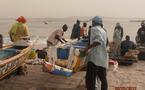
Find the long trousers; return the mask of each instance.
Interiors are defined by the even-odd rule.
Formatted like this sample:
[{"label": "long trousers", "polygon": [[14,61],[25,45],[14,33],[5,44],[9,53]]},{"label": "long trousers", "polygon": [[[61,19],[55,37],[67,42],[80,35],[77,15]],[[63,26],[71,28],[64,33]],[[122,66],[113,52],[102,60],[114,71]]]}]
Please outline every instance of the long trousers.
[{"label": "long trousers", "polygon": [[106,74],[107,72],[106,73],[106,68],[105,68],[98,66],[97,66],[91,62],[88,62],[87,67],[86,80],[86,84],[87,90],[97,90],[96,87],[96,83],[97,77],[101,82],[101,90],[108,90],[108,86]]}]

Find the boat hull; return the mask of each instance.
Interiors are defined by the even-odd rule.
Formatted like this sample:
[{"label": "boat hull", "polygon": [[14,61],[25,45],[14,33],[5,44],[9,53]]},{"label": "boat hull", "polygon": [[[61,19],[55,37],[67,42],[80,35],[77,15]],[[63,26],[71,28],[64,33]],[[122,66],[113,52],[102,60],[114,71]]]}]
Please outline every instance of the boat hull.
[{"label": "boat hull", "polygon": [[10,58],[0,61],[0,80],[4,79],[6,77],[18,69],[27,59],[30,52],[32,48],[32,46],[29,46],[25,48],[20,51],[20,53]]}]

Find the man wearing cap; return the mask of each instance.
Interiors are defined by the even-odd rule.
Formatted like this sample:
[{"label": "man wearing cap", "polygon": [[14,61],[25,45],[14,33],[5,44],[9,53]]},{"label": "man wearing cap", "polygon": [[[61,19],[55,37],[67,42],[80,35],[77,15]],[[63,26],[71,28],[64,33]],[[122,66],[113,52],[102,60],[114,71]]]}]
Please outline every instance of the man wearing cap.
[{"label": "man wearing cap", "polygon": [[87,64],[86,83],[87,90],[98,90],[98,86],[97,88],[96,85],[98,82],[97,80],[100,80],[101,82],[101,90],[108,90],[107,77],[106,78],[107,74],[106,70],[108,67],[108,56],[106,48],[107,46],[107,34],[104,28],[103,27],[102,18],[98,16],[97,16],[92,19],[92,27],[90,33],[91,33],[90,36],[90,44],[85,50],[86,53],[88,54],[86,60],[87,58],[88,63]]},{"label": "man wearing cap", "polygon": [[24,38],[29,37],[29,33],[28,26],[26,24],[27,21],[26,20],[23,16],[21,16],[15,21],[17,21],[12,27],[9,32],[10,37],[11,41],[15,42],[23,39]]}]

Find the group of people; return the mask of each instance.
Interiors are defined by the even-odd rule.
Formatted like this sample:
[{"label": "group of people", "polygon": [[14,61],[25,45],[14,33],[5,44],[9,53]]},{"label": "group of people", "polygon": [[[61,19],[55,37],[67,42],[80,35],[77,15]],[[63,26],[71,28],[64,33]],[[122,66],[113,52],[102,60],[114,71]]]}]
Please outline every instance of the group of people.
[{"label": "group of people", "polygon": [[[86,84],[87,90],[98,90],[96,86],[98,79],[101,81],[101,90],[108,90],[107,76],[108,60],[108,54],[107,50],[108,42],[107,32],[104,28],[103,25],[103,21],[101,17],[99,16],[95,16],[95,17],[91,19],[92,23],[92,25],[87,28],[87,24],[88,23],[84,22],[81,28],[80,23],[80,22],[81,21],[77,20],[76,24],[74,24],[70,38],[72,39],[76,39],[80,40],[81,38],[88,37],[89,39],[89,43],[85,50],[83,51],[87,54],[86,58],[87,62],[86,82]],[[129,49],[133,49],[135,48],[135,44],[131,41],[130,40],[130,36],[126,35],[126,40],[122,41],[123,35],[123,28],[120,23],[117,23],[115,29],[114,28],[113,40],[112,45],[113,43],[116,47],[116,49],[114,55],[121,55],[123,56]],[[22,16],[21,16],[15,21],[17,21],[12,27],[9,33],[11,40],[11,41],[16,42],[16,41],[21,40],[29,36],[29,32],[28,28],[26,24],[26,19]],[[67,42],[63,36],[66,31],[67,31],[68,27],[65,23],[62,27],[62,29],[55,30],[48,38],[47,43],[47,47],[54,46],[58,44],[59,42],[63,43]],[[145,25],[142,21],[141,25],[142,27],[138,30],[137,34],[138,38],[137,41],[142,44],[143,43],[144,45],[145,41]]]},{"label": "group of people", "polygon": [[79,40],[81,38],[88,37],[88,33],[89,35],[88,31],[89,31],[87,27],[87,23],[85,21],[82,26],[81,28],[80,23],[80,21],[78,20],[77,19],[76,24],[75,23],[72,30],[71,37],[69,38],[74,39],[78,39]]},{"label": "group of people", "polygon": [[[97,16],[92,19],[92,26],[89,26],[89,28],[87,31],[87,23],[83,23],[83,25],[84,26],[80,27],[80,21],[78,20],[76,24],[75,23],[72,31],[71,38],[72,39],[77,39],[79,40],[81,38],[88,37],[89,39],[89,43],[88,47],[83,51],[88,54],[87,57],[88,64],[87,67],[86,80],[86,84],[87,90],[96,90],[95,84],[96,86],[97,75],[101,81],[101,90],[107,90],[108,87],[107,82],[106,73],[107,75],[106,70],[108,66],[108,56],[106,48],[107,46],[107,33],[103,26],[102,18],[98,16]],[[30,36],[29,31],[29,30],[26,24],[27,20],[22,16],[21,16],[15,21],[17,21],[12,27],[9,32],[10,37],[12,42],[17,42],[17,41],[25,39]],[[63,36],[65,31],[67,31],[68,27],[65,23],[62,27],[62,29],[56,30],[48,37],[47,43],[47,47],[52,46],[54,46],[58,44],[58,42],[64,43],[68,41],[66,40],[65,40]]]},{"label": "group of people", "polygon": [[123,56],[130,50],[137,48],[135,47],[138,45],[143,46],[145,45],[145,22],[141,22],[141,27],[138,29],[136,39],[135,38],[137,45],[133,42],[133,41],[130,40],[130,36],[128,35],[126,35],[125,40],[122,40],[124,34],[123,29],[123,28],[120,23],[116,23],[116,26],[114,30],[113,38],[113,42],[110,43],[110,47],[113,47],[110,49],[114,52],[110,54],[112,57],[116,57]]}]

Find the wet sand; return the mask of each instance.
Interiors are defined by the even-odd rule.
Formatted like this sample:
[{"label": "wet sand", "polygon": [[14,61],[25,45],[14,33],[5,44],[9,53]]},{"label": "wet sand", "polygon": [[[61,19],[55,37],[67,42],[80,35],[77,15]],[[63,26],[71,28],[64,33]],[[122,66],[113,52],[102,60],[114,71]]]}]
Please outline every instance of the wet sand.
[{"label": "wet sand", "polygon": [[[48,73],[42,72],[42,66],[40,65],[28,65],[28,74],[25,76],[18,76],[12,77],[9,79],[7,79],[0,81],[0,90],[86,90],[85,87],[85,81],[84,76],[85,78],[85,72],[78,72],[73,75],[70,77],[66,77],[62,76],[54,75]],[[131,66],[119,66],[118,71],[113,71],[113,67],[111,65],[110,68],[108,70],[108,76],[107,74],[109,86],[109,90],[115,90],[115,87],[136,87],[137,89],[138,90],[144,90],[145,86],[145,66],[145,62],[143,61],[138,61],[138,63],[135,63]]]}]

